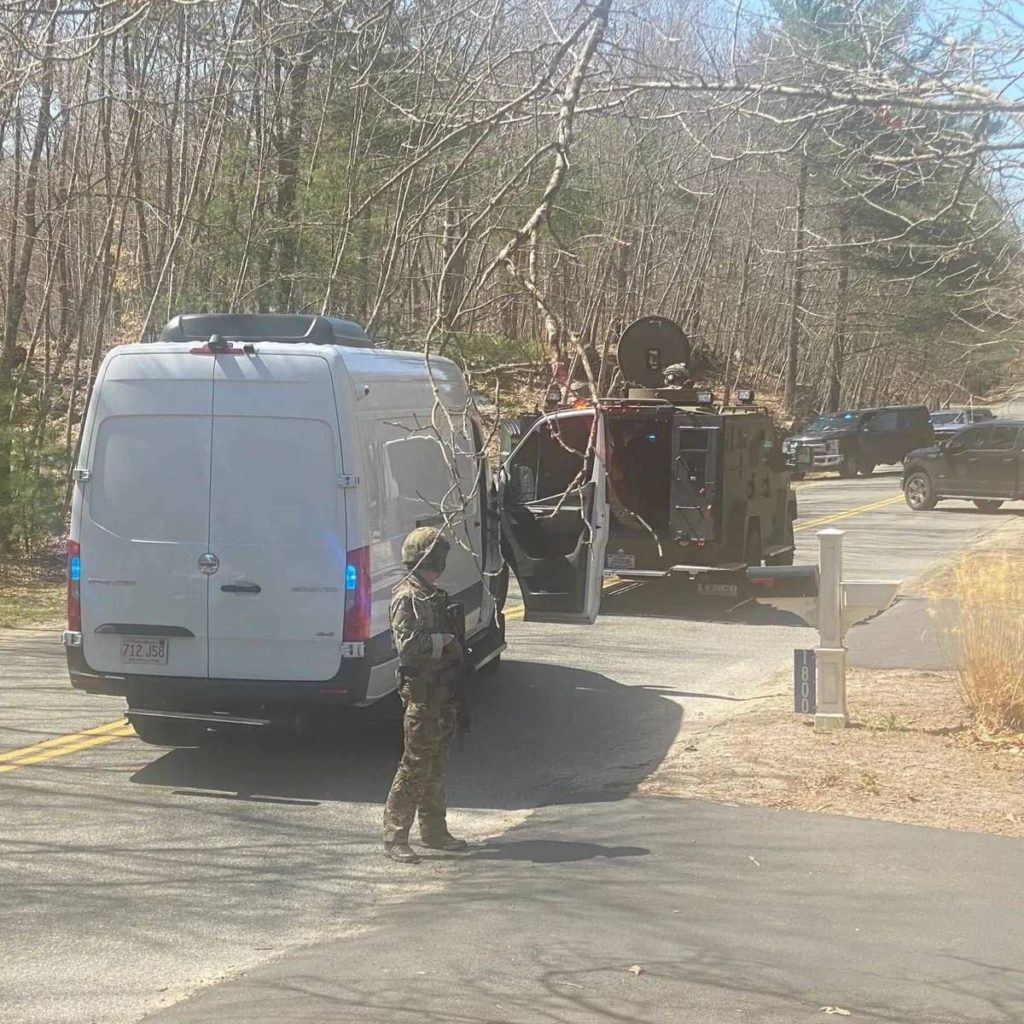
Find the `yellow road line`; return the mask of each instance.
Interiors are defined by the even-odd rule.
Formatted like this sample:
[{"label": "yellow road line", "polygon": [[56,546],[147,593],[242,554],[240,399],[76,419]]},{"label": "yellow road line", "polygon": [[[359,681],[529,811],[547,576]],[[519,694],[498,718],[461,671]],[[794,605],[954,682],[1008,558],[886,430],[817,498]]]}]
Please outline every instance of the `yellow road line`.
[{"label": "yellow road line", "polygon": [[20,749],[0,753],[0,773],[6,772],[30,765],[40,763],[132,736],[134,732],[129,722],[120,719],[78,732],[54,737]]},{"label": "yellow road line", "polygon": [[904,501],[903,494],[895,496],[880,500],[803,523],[795,527],[794,532],[804,531],[815,527],[822,526],[861,514],[876,510]]}]

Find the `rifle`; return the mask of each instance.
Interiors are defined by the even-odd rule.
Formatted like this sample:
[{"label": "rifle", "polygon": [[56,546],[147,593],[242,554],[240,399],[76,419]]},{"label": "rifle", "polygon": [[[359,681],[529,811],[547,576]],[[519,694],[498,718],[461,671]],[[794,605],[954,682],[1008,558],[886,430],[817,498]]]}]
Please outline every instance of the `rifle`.
[{"label": "rifle", "polygon": [[456,705],[457,733],[460,746],[465,735],[471,731],[471,718],[469,704],[469,688],[472,672],[466,648],[465,621],[464,605],[460,602],[451,602],[446,609],[447,630],[458,640],[463,653],[461,664],[452,673],[450,680],[453,690],[454,701]]}]

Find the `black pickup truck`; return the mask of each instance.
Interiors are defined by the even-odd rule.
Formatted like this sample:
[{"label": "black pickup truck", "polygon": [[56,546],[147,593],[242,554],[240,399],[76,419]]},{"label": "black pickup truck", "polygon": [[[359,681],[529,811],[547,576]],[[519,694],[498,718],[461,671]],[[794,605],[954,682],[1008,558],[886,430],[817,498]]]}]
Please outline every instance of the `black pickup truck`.
[{"label": "black pickup truck", "polygon": [[910,453],[906,461],[903,479],[903,489],[908,506],[915,511],[926,511],[934,508],[939,499],[952,498],[971,500],[980,511],[995,512],[1005,501],[1024,499],[1024,420],[1001,419],[965,428],[951,438],[941,440],[936,444]]},{"label": "black pickup truck", "polygon": [[869,476],[877,465],[901,462],[909,452],[933,442],[933,432],[926,406],[892,406],[824,414],[816,418],[805,431],[785,440],[783,448],[792,476],[799,479],[809,470],[836,469],[841,477],[853,477],[858,473]]}]

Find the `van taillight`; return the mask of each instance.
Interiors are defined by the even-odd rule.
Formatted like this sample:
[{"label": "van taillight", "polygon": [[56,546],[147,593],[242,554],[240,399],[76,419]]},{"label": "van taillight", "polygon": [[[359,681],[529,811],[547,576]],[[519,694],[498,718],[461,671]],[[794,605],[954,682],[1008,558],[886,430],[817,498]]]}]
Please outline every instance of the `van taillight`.
[{"label": "van taillight", "polygon": [[345,574],[345,607],[343,633],[343,642],[364,642],[369,638],[371,605],[370,554],[369,546],[348,552]]},{"label": "van taillight", "polygon": [[81,567],[81,549],[79,543],[69,541],[67,548],[67,608],[68,630],[74,632],[81,632],[81,612],[80,589]]}]

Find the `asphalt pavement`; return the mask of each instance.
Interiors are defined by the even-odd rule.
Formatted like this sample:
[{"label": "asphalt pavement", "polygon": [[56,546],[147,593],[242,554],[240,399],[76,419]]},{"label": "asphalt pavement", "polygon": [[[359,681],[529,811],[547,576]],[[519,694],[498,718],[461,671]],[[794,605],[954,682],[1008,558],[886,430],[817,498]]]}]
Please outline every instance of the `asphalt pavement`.
[{"label": "asphalt pavement", "polygon": [[[485,988],[501,949],[516,949],[503,912],[485,900],[492,881],[495,893],[549,922],[537,941],[541,947],[559,933],[558,917],[540,917],[537,901],[576,883],[572,872],[660,870],[677,856],[662,840],[674,832],[696,843],[681,879],[692,903],[713,906],[721,889],[711,883],[730,844],[752,826],[747,812],[631,796],[683,730],[706,728],[715,718],[770,692],[795,647],[812,643],[814,634],[791,617],[758,607],[698,602],[667,583],[612,587],[593,628],[510,623],[510,647],[500,672],[477,693],[474,733],[453,757],[450,789],[453,828],[478,841],[523,842],[559,864],[482,853],[464,860],[433,858],[413,871],[384,860],[377,850],[381,806],[399,752],[399,736],[388,722],[339,728],[317,742],[227,743],[206,750],[166,751],[112,734],[81,732],[118,719],[120,701],[77,694],[68,685],[60,649],[53,634],[18,632],[0,636],[0,759],[15,748],[41,751],[14,766],[0,762],[0,878],[4,880],[3,970],[0,971],[0,1022],[130,1022],[177,1004],[179,1020],[208,1011],[194,993],[229,991],[231,980],[271,962],[287,977],[293,956],[316,943],[386,940],[390,921],[432,906],[435,918],[456,914],[466,892],[493,918],[490,944],[478,941],[446,984],[466,993]],[[807,482],[800,487],[799,560],[815,553],[814,532],[827,524],[847,529],[846,562],[850,576],[911,579],[994,530],[1018,526],[1013,513],[986,516],[967,508],[913,514],[901,503],[897,476]],[[789,926],[848,911],[831,897],[818,900],[809,880],[813,863],[763,826],[764,843],[786,851],[792,876],[760,873],[762,900],[779,916],[787,898],[803,904]],[[721,945],[739,940],[726,921],[720,936],[720,955],[733,955],[748,988],[742,999],[769,1012],[776,993],[750,961],[756,958],[749,941],[721,954]],[[604,924],[588,915],[580,924],[595,935],[627,929],[629,912],[647,930],[645,902],[619,889],[622,913]],[[276,1019],[319,1020],[318,982],[294,975],[294,1007]],[[372,981],[358,958],[335,963],[332,983],[348,985],[356,996]],[[459,1002],[466,1020],[512,1020],[533,1017]],[[392,935],[395,955],[418,942],[419,917]],[[644,847],[650,855],[576,857],[572,851]],[[595,888],[558,897],[601,914]],[[841,927],[831,933],[837,963],[862,954],[860,946],[843,947]],[[633,834],[646,814],[658,817],[660,838]],[[700,839],[705,822],[716,819],[721,845]],[[895,902],[888,932],[894,943],[905,903]],[[809,835],[815,818],[783,825]],[[627,995],[655,982],[653,969]],[[603,886],[597,875],[581,875],[580,884]],[[679,998],[697,999],[696,989],[679,988]],[[843,823],[842,829],[873,828],[870,823]],[[434,1019],[463,1018],[438,1010]]]},{"label": "asphalt pavement", "polygon": [[631,797],[618,803],[545,808],[505,836],[460,858],[460,871],[446,892],[404,901],[385,910],[368,928],[340,940],[318,944],[148,1019],[154,1024],[332,1024],[450,1022],[693,1024],[789,1024],[823,1020],[826,1008],[847,1012],[851,1020],[893,1024],[1017,1024],[1024,1016],[1024,924],[1019,891],[1020,841],[835,817],[661,798]]}]

